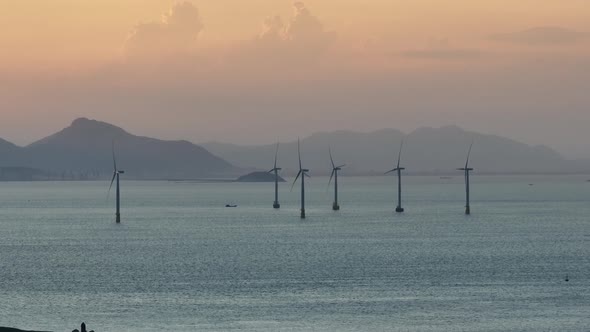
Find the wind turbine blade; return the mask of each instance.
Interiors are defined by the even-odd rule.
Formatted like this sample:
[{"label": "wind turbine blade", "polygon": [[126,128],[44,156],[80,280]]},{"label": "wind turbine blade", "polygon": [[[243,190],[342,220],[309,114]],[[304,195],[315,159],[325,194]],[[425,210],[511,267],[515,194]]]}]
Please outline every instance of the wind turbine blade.
[{"label": "wind turbine blade", "polygon": [[279,142],[277,142],[275,154],[274,167],[274,169],[273,170],[277,168],[278,151],[279,147]]},{"label": "wind turbine blade", "polygon": [[329,154],[331,163],[333,168],[335,168],[336,167],[332,156],[331,149],[330,147],[329,150]]},{"label": "wind turbine blade", "polygon": [[346,166],[346,164],[342,164],[342,165],[336,167],[338,168],[342,168]]},{"label": "wind turbine blade", "polygon": [[397,168],[401,167],[400,166],[401,156],[404,140],[403,142],[403,138],[400,145],[400,147],[398,157]]},{"label": "wind turbine blade", "polygon": [[469,148],[466,161],[465,168],[468,168],[469,161],[472,148],[474,141],[473,143],[473,139],[472,141]]},{"label": "wind turbine blade", "polygon": [[395,169],[393,169],[384,173],[384,174],[388,174],[393,172],[397,170],[397,168]]},{"label": "wind turbine blade", "polygon": [[115,143],[113,139],[112,146],[112,153],[114,169],[115,173],[117,170],[116,158],[115,153]]},{"label": "wind turbine blade", "polygon": [[302,173],[302,171],[300,170],[297,175],[292,185],[291,190],[292,191],[299,177]]},{"label": "wind turbine blade", "polygon": [[307,178],[311,178],[311,176],[307,173],[304,172],[304,174],[303,172],[304,176],[309,177]]},{"label": "wind turbine blade", "polygon": [[298,152],[299,164],[299,168],[301,172],[302,169],[301,152],[300,149],[300,140],[298,137]]},{"label": "wind turbine blade", "polygon": [[117,173],[115,171],[113,174],[113,177],[110,183],[109,189],[107,193],[107,201],[109,197],[110,196],[110,192],[112,188],[112,186],[113,184]]}]

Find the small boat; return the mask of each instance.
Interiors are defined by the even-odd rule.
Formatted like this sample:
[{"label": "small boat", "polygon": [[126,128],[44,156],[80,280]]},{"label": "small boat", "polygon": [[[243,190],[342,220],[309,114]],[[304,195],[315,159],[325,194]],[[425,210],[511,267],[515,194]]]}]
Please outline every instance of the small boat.
[{"label": "small boat", "polygon": [[231,204],[226,204],[225,207],[228,208],[234,208],[238,206],[239,205]]}]

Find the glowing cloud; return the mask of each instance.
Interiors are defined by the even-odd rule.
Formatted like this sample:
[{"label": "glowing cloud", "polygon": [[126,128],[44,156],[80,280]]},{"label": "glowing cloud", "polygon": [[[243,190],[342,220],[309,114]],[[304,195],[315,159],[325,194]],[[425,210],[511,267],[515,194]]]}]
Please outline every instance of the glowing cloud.
[{"label": "glowing cloud", "polygon": [[198,9],[194,5],[189,2],[183,2],[175,5],[162,18],[161,22],[153,22],[140,24],[136,26],[128,38],[125,47],[128,56],[133,57],[139,57],[158,58],[173,55],[187,53],[194,49],[199,33],[203,30],[203,26]]},{"label": "glowing cloud", "polygon": [[227,64],[231,66],[237,66],[253,68],[268,67],[299,70],[313,62],[329,48],[335,39],[335,33],[325,30],[321,21],[301,2],[295,2],[294,7],[294,15],[286,25],[280,16],[270,16],[263,23],[262,33],[250,41],[235,47],[228,58]]}]

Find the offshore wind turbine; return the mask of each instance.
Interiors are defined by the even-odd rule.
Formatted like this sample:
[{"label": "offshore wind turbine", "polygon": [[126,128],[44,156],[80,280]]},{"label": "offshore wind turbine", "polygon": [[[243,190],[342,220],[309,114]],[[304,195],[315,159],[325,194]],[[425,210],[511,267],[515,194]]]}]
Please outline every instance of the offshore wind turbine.
[{"label": "offshore wind turbine", "polygon": [[335,165],[332,155],[330,147],[329,149],[329,153],[330,159],[332,166],[332,170],[330,178],[328,185],[329,187],[333,177],[334,179],[334,201],[332,207],[333,210],[336,211],[340,210],[340,207],[338,203],[338,171],[340,171],[345,165],[336,166],[336,163]]},{"label": "offshore wind turbine", "polygon": [[464,171],[465,183],[466,193],[466,197],[465,214],[468,215],[470,214],[470,191],[469,172],[474,170],[473,168],[469,168],[469,159],[473,144],[473,140],[469,148],[466,161],[465,166],[464,168],[459,168],[456,170]]},{"label": "offshore wind turbine", "polygon": [[126,172],[118,169],[117,166],[115,152],[115,148],[114,141],[112,147],[113,164],[114,168],[113,177],[110,183],[109,190],[107,196],[109,195],[114,182],[116,179],[116,223],[120,223],[121,222],[120,211],[120,174],[124,174]]},{"label": "offshore wind turbine", "polygon": [[268,173],[273,173],[274,171],[275,179],[275,199],[273,204],[273,208],[277,209],[281,208],[278,199],[278,187],[279,177],[278,172],[283,169],[278,167],[277,166],[277,161],[278,155],[279,143],[277,143],[276,146],[275,156],[274,163],[274,168],[269,171]]},{"label": "offshore wind turbine", "polygon": [[309,171],[309,169],[304,169],[302,166],[301,156],[300,145],[300,141],[298,138],[298,147],[299,167],[299,171],[292,185],[291,190],[292,190],[299,177],[301,177],[301,211],[300,209],[302,219],[305,219],[306,215],[305,214],[305,177],[311,177],[307,174]]},{"label": "offshore wind turbine", "polygon": [[404,167],[400,167],[402,148],[403,150],[403,141],[402,139],[400,146],[399,152],[398,155],[397,167],[385,173],[386,174],[392,173],[393,172],[397,172],[398,182],[398,204],[396,208],[396,212],[400,213],[405,211],[404,210],[401,205],[401,171],[406,169]]}]

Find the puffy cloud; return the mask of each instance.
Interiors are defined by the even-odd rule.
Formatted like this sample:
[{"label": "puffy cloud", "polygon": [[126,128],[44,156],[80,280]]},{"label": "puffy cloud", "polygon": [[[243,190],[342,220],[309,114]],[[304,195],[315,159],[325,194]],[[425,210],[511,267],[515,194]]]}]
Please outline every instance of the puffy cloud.
[{"label": "puffy cloud", "polygon": [[162,18],[160,22],[143,23],[136,26],[127,39],[125,47],[128,56],[137,57],[159,58],[165,56],[187,53],[194,49],[198,35],[203,29],[203,24],[198,10],[191,2],[181,2],[173,6]]},{"label": "puffy cloud", "polygon": [[280,16],[270,16],[263,23],[262,33],[250,41],[233,48],[228,60],[229,64],[243,66],[245,62],[249,67],[278,67],[296,69],[303,65],[307,65],[314,61],[328,49],[335,40],[335,33],[326,30],[320,20],[301,2],[295,2],[294,7],[294,15],[286,25]]},{"label": "puffy cloud", "polygon": [[259,38],[262,40],[278,41],[283,38],[285,25],[281,17],[279,16],[273,16],[265,19],[263,26],[263,31]]},{"label": "puffy cloud", "polygon": [[522,31],[492,35],[490,39],[497,41],[514,43],[532,45],[544,45],[567,44],[571,44],[590,39],[588,33],[584,33],[560,27],[545,26],[543,27],[535,27]]},{"label": "puffy cloud", "polygon": [[334,38],[334,34],[325,31],[323,25],[318,18],[313,15],[302,2],[296,2],[294,5],[294,16],[286,30],[286,38],[288,41],[301,47],[306,47],[314,49],[320,49],[330,44]]}]

